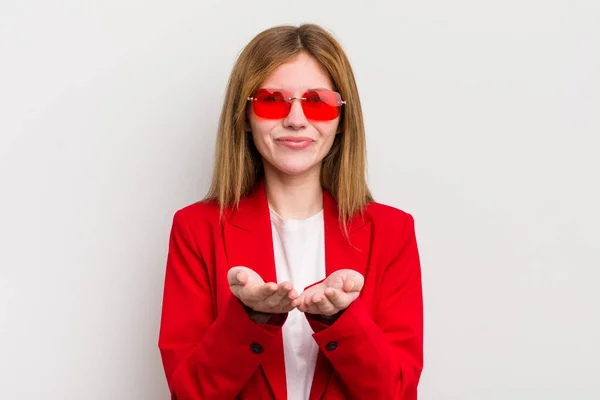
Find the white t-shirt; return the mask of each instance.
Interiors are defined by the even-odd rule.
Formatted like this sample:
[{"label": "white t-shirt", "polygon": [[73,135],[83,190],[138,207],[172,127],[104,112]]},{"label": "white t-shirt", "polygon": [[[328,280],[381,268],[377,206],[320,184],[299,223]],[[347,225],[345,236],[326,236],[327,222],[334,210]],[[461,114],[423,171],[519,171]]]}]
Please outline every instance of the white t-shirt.
[{"label": "white t-shirt", "polygon": [[[272,227],[277,282],[291,281],[299,295],[305,287],[325,278],[324,224],[323,219],[323,210],[308,218],[301,220],[285,219],[271,209],[270,211]],[[312,337],[313,332],[304,315],[295,308],[289,314],[283,328],[283,336],[287,389],[287,399],[292,400],[305,400],[309,398],[319,348]]]}]

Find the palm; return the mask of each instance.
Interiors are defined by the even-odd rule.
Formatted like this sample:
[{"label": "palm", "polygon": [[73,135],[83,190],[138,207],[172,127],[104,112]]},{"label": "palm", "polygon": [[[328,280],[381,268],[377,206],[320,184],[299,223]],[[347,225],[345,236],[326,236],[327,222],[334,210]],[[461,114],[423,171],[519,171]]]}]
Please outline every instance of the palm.
[{"label": "palm", "polygon": [[228,272],[228,280],[232,294],[244,303],[244,305],[255,311],[267,313],[282,313],[290,311],[297,306],[296,298],[297,294],[290,282],[284,282],[279,284],[272,282],[265,283],[258,273],[251,269],[243,266],[237,266],[232,268]]},{"label": "palm", "polygon": [[318,314],[331,315],[348,307],[358,296],[364,284],[364,277],[359,272],[348,269],[339,270],[331,274],[322,282],[309,288],[302,293],[299,299],[300,303],[299,307],[300,311]]},{"label": "palm", "polygon": [[360,291],[364,283],[364,277],[358,272],[354,270],[348,269],[342,269],[334,272],[322,282],[325,288],[329,288],[329,287],[346,292],[351,291]]}]

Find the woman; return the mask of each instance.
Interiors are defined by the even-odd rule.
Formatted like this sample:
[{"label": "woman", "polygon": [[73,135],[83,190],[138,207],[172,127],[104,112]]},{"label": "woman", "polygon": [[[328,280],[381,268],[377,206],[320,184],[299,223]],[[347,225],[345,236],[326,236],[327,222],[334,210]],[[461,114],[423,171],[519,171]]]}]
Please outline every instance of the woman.
[{"label": "woman", "polygon": [[331,35],[316,25],[274,27],[261,33],[250,42],[237,59],[229,81],[219,125],[213,181],[206,199],[175,212],[170,239],[159,344],[172,399],[417,399],[417,386],[422,368],[422,291],[419,259],[412,216],[402,211],[373,201],[365,180],[365,139],[361,107],[353,74],[345,53]]}]

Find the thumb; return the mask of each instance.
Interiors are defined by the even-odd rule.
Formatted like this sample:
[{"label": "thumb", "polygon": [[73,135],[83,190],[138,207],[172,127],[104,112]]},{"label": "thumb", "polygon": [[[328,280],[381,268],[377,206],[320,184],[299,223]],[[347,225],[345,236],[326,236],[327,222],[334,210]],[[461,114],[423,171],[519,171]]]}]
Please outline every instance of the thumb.
[{"label": "thumb", "polygon": [[242,286],[246,284],[248,280],[248,277],[245,271],[239,271],[236,275],[237,284],[242,285]]},{"label": "thumb", "polygon": [[240,285],[245,285],[248,279],[248,275],[247,274],[243,269],[239,267],[235,267],[230,269],[228,273],[228,280],[229,286]]},{"label": "thumb", "polygon": [[344,281],[343,288],[344,292],[350,292],[355,286],[354,280],[346,278]]}]

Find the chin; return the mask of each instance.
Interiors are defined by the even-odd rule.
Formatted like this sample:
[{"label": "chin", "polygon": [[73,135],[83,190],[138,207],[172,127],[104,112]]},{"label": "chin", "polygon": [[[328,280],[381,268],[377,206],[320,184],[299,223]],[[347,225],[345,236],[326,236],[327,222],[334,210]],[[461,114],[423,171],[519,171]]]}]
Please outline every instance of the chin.
[{"label": "chin", "polygon": [[289,175],[296,176],[305,174],[309,172],[315,168],[315,165],[299,164],[294,164],[287,163],[283,164],[273,164],[274,169],[282,173]]}]

